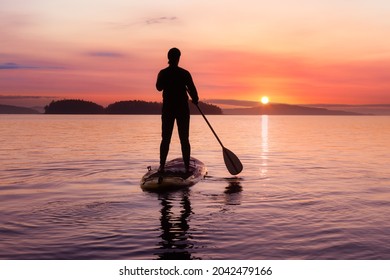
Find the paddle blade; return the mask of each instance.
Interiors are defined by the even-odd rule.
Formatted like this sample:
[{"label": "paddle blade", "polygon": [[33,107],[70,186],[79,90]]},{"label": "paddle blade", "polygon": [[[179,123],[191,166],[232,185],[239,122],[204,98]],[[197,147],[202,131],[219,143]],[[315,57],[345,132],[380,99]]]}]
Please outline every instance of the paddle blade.
[{"label": "paddle blade", "polygon": [[223,147],[223,156],[225,164],[230,174],[235,175],[239,174],[242,170],[243,169],[243,165],[235,154],[229,150],[227,148]]}]

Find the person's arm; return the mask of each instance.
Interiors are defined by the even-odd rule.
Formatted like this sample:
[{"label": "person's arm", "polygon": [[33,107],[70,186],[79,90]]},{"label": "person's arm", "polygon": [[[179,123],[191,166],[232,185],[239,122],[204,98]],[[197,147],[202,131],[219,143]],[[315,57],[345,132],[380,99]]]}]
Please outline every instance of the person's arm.
[{"label": "person's arm", "polygon": [[156,84],[156,88],[158,91],[162,91],[164,88],[163,78],[162,71],[160,71],[157,78]]},{"label": "person's arm", "polygon": [[188,72],[186,87],[187,87],[187,91],[191,97],[192,101],[194,104],[198,104],[199,99],[198,95],[197,90],[194,83],[190,73]]}]

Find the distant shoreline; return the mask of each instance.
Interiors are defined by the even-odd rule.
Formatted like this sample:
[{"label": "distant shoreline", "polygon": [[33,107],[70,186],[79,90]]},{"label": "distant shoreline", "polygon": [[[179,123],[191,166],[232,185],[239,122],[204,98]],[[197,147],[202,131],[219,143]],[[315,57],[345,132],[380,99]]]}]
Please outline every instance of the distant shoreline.
[{"label": "distant shoreline", "polygon": [[[44,107],[44,111],[32,108],[8,105],[0,105],[0,114],[75,114],[79,115],[94,114],[98,114],[105,115],[109,114],[126,115],[161,115],[162,102],[149,102],[138,100],[122,101],[116,102],[105,107],[92,102],[76,99],[64,99],[66,100],[53,101],[48,105]],[[362,105],[357,108],[365,108],[366,110],[360,110],[353,111],[347,109],[357,107],[350,105],[339,106],[333,105],[295,105],[272,103],[265,105],[253,103],[237,108],[230,108],[222,109],[218,106],[210,103],[200,102],[200,106],[206,115],[303,115],[336,116],[359,116],[382,115],[390,115],[390,110],[380,110],[376,111],[366,109],[371,105]],[[200,114],[195,106],[189,101],[191,114]],[[220,105],[224,103],[214,102]]]},{"label": "distant shoreline", "polygon": [[[151,114],[160,115],[162,110],[162,102],[149,102],[138,100],[122,101],[116,102],[105,107],[90,101],[71,99],[66,100],[54,101],[45,107],[45,114],[129,114],[133,115],[136,114],[147,115]],[[219,115],[223,115],[221,108],[215,105],[199,102],[199,107],[200,105],[206,114]],[[189,102],[189,107],[191,114],[200,114],[199,111],[192,102]]]}]

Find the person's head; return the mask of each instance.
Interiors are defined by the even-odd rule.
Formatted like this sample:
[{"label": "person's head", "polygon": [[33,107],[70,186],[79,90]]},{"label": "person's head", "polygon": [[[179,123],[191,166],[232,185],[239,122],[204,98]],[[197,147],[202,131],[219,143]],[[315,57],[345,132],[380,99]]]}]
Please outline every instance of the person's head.
[{"label": "person's head", "polygon": [[178,65],[180,58],[181,53],[179,49],[177,48],[171,48],[168,52],[168,64],[171,65]]}]

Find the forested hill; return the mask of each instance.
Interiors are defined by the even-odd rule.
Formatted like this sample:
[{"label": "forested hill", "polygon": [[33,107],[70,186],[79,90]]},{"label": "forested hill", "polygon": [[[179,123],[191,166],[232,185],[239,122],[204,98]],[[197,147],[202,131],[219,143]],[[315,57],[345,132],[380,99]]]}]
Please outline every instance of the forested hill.
[{"label": "forested hill", "polygon": [[105,110],[103,106],[97,104],[89,101],[70,99],[68,100],[52,101],[49,105],[45,106],[45,114],[104,114]]},{"label": "forested hill", "polygon": [[[81,100],[76,100],[66,100],[54,101],[45,107],[45,114],[161,114],[162,103],[141,101],[137,100],[116,102],[107,106],[106,108],[93,102]],[[199,105],[204,113],[218,115],[222,114],[222,110],[217,106],[210,104],[199,102]],[[199,112],[195,105],[190,102],[189,101],[191,114],[199,114]]]}]

